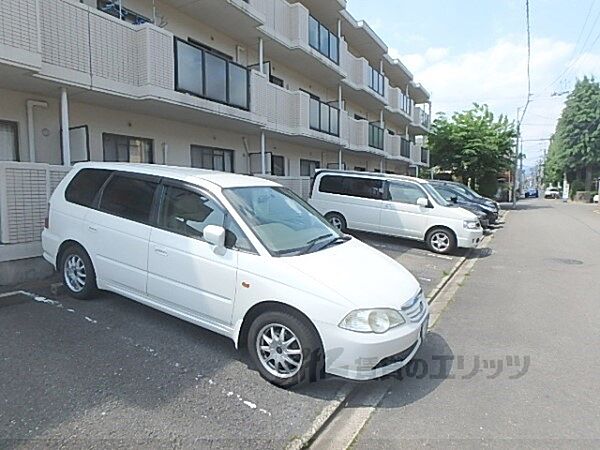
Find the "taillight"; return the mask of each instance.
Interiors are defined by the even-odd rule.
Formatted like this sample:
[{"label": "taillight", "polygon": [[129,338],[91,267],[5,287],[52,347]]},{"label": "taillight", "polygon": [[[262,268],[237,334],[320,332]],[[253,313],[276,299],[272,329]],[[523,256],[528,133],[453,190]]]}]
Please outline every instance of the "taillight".
[{"label": "taillight", "polygon": [[44,220],[44,225],[45,229],[48,229],[49,227],[49,219],[50,203],[48,203],[47,212],[46,216]]}]

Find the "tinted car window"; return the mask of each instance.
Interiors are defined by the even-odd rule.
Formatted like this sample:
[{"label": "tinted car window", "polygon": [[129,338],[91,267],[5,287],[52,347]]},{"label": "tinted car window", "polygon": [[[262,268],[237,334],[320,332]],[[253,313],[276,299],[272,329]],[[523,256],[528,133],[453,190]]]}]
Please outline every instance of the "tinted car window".
[{"label": "tinted car window", "polygon": [[345,195],[363,198],[379,199],[383,199],[383,181],[378,179],[363,178],[357,177],[329,176],[322,176],[319,188],[320,192]]},{"label": "tinted car window", "polygon": [[213,225],[224,226],[225,214],[222,208],[214,201],[208,197],[185,189],[170,186],[166,188],[163,198],[159,221],[160,225],[168,230],[191,237],[198,238],[203,238],[203,231],[206,226]]},{"label": "tinted car window", "polygon": [[94,169],[83,169],[76,174],[69,184],[65,192],[65,199],[70,202],[84,206],[91,207],[95,197],[98,192],[112,172],[108,170]]},{"label": "tinted car window", "polygon": [[115,175],[109,182],[103,192],[100,206],[100,210],[130,220],[145,223],[149,223],[155,189],[158,183],[143,179],[140,179],[127,176]]},{"label": "tinted car window", "polygon": [[397,202],[409,204],[417,204],[417,199],[422,198],[427,198],[427,196],[423,190],[418,186],[414,184],[410,183],[397,182],[389,183],[389,188],[390,200]]}]

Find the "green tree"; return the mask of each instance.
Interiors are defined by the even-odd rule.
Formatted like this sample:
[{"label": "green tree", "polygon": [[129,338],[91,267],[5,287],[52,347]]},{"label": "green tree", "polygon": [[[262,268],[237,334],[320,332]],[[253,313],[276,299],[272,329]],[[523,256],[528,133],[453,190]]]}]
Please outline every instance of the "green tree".
[{"label": "green tree", "polygon": [[573,91],[569,95],[553,136],[545,166],[545,177],[548,182],[559,182],[566,172],[569,180],[584,179],[585,190],[591,190],[594,172],[600,167],[600,83],[591,78],[585,77],[581,80],[578,80]]},{"label": "green tree", "polygon": [[428,139],[431,156],[432,165],[437,166],[442,170],[448,170],[464,181],[470,178],[489,195],[495,194],[495,181],[499,173],[507,170],[511,167],[514,143],[517,134],[515,126],[507,117],[502,115],[496,120],[493,113],[489,109],[487,105],[474,104],[473,108],[462,112],[455,112],[450,119],[445,114],[441,114],[434,122],[432,126],[432,132]]}]

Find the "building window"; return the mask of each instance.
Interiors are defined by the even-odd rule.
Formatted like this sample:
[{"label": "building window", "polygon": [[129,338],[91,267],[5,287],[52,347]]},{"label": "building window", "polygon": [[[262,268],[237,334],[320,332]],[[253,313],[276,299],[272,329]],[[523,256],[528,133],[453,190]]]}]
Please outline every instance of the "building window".
[{"label": "building window", "polygon": [[339,38],[327,28],[311,15],[309,18],[309,45],[326,57],[337,64],[339,64]]},{"label": "building window", "polygon": [[0,161],[19,161],[18,142],[18,125],[16,122],[0,121]]},{"label": "building window", "polygon": [[384,150],[384,130],[380,127],[376,125],[371,123],[369,126],[369,146],[380,150]]},{"label": "building window", "polygon": [[319,161],[300,159],[300,176],[307,176],[311,177],[315,175],[316,170],[320,168],[320,163]]},{"label": "building window", "polygon": [[122,1],[116,0],[97,0],[97,9],[98,9],[108,14],[132,24],[139,25],[147,22],[152,23],[152,20],[127,8],[122,6]]},{"label": "building window", "polygon": [[234,169],[233,160],[233,151],[231,150],[219,149],[194,145],[191,145],[191,166],[195,168],[200,168],[233,173]]},{"label": "building window", "polygon": [[284,86],[284,80],[280,78],[273,75],[270,75],[269,78],[270,83],[271,83],[283,88]]},{"label": "building window", "polygon": [[381,96],[384,97],[384,87],[385,89],[384,76],[380,72],[370,66],[369,65],[370,71],[369,87]]},{"label": "building window", "polygon": [[234,62],[230,58],[198,44],[187,42],[175,37],[175,90],[198,96],[245,110],[249,110],[249,69]]},{"label": "building window", "polygon": [[278,176],[285,176],[285,158],[282,156],[272,155],[271,158],[271,175]]},{"label": "building window", "polygon": [[321,101],[318,97],[310,94],[309,113],[309,123],[311,129],[336,136],[339,136],[339,109]]},{"label": "building window", "polygon": [[153,163],[153,141],[150,139],[127,136],[107,133],[103,133],[103,141],[104,161],[109,162]]}]

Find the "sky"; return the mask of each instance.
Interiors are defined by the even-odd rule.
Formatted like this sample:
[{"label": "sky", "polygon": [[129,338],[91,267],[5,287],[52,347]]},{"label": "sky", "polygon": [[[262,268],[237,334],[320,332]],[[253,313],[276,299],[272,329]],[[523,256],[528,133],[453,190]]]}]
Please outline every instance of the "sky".
[{"label": "sky", "polygon": [[[414,76],[431,94],[433,114],[444,112],[449,115],[458,110],[469,108],[474,102],[488,104],[495,114],[506,114],[511,120],[516,119],[518,107],[524,107],[527,97],[527,49],[525,0],[422,0],[411,2],[400,0],[348,0],[348,9],[356,19],[366,21],[388,45],[390,54],[401,59]],[[572,89],[578,76],[593,75],[600,79],[600,0],[530,0],[531,48],[531,102],[522,123],[523,148],[526,155],[525,166],[534,166],[546,148],[566,99],[564,92]]]}]

